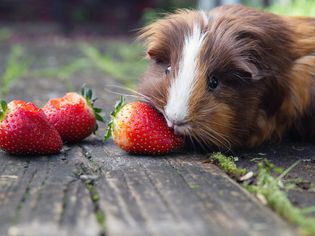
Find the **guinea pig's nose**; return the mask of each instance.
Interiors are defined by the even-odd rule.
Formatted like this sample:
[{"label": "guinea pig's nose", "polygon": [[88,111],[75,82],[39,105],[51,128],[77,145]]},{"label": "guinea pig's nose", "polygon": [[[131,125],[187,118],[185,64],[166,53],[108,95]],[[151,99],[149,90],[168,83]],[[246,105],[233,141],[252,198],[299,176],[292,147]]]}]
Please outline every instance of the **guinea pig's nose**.
[{"label": "guinea pig's nose", "polygon": [[176,126],[181,126],[185,124],[186,123],[180,120],[173,119],[168,117],[167,114],[164,114],[164,116],[166,120],[168,127],[173,128]]},{"label": "guinea pig's nose", "polygon": [[173,123],[167,116],[166,114],[165,117],[168,127],[173,128],[174,124]]},{"label": "guinea pig's nose", "polygon": [[185,122],[177,120],[174,120],[173,123],[174,127],[176,125],[177,126],[181,126],[185,125]]}]

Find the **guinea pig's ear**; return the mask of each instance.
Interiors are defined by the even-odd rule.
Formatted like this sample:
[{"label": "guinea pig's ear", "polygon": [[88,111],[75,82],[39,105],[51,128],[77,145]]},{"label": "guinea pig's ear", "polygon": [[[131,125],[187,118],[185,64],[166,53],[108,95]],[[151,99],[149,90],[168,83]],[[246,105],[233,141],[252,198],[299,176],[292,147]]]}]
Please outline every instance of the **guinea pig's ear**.
[{"label": "guinea pig's ear", "polygon": [[169,41],[166,34],[163,29],[164,28],[165,30],[165,26],[163,27],[164,23],[165,24],[164,20],[156,20],[158,21],[154,22],[140,30],[138,36],[138,40],[142,41],[146,47],[147,49],[147,58],[155,61],[158,63],[167,61],[169,56],[169,46],[168,41]]},{"label": "guinea pig's ear", "polygon": [[236,64],[238,75],[240,77],[244,79],[250,79],[255,81],[260,80],[264,76],[262,72],[260,72],[259,68],[254,64],[253,63],[239,60]]},{"label": "guinea pig's ear", "polygon": [[152,60],[153,60],[157,63],[167,63],[168,61],[168,55],[165,50],[162,50],[158,48],[151,48],[147,50],[147,57]]}]

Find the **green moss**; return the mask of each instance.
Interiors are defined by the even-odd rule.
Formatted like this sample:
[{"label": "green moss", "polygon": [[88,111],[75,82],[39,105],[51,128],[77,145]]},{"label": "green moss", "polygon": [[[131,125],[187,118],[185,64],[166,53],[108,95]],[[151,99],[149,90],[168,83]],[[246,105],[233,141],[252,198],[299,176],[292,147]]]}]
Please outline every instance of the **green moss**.
[{"label": "green moss", "polygon": [[96,212],[96,218],[98,222],[99,223],[103,225],[105,221],[105,213],[101,211],[97,211],[99,212]]},{"label": "green moss", "polygon": [[285,219],[290,223],[298,226],[301,235],[308,236],[315,235],[315,218],[311,218],[305,217],[302,209],[293,206],[286,194],[281,187],[283,185],[281,182],[281,178],[275,178],[271,175],[271,171],[270,166],[263,162],[258,164],[258,172],[255,185],[244,185],[245,188],[256,195],[264,196],[268,206],[271,208],[278,214]]},{"label": "green moss", "polygon": [[189,187],[194,190],[196,190],[200,188],[200,185],[196,184],[189,184]]},{"label": "green moss", "polygon": [[[282,178],[300,162],[296,162],[285,170],[281,168],[274,166],[271,162],[266,159],[260,160],[257,161],[258,170],[256,174],[254,184],[243,184],[243,187],[252,193],[263,198],[266,201],[267,205],[283,218],[292,224],[297,226],[301,236],[311,236],[315,235],[315,218],[307,217],[306,214],[311,213],[315,211],[315,206],[310,207],[303,209],[295,207],[289,200],[283,187]],[[239,175],[244,175],[247,171],[244,169],[238,168],[234,161],[235,161],[235,157],[228,157],[220,153],[215,153],[211,155],[210,160],[217,165],[230,176],[238,179]],[[278,175],[278,177],[274,177],[273,175]]]},{"label": "green moss", "polygon": [[213,153],[210,157],[210,161],[215,164],[219,167],[229,175],[237,179],[248,172],[246,169],[238,168],[235,163],[235,158],[230,156],[231,157],[228,157],[218,152],[219,153]]},{"label": "green moss", "polygon": [[95,188],[93,183],[90,181],[86,181],[86,186],[90,194],[91,198],[91,199],[93,202],[97,202],[99,201],[99,197],[98,193]]},{"label": "green moss", "polygon": [[94,209],[95,216],[98,223],[101,229],[101,235],[105,235],[106,229],[106,216],[104,210],[103,212],[99,204],[99,202],[100,198],[97,190],[94,185],[94,183],[95,182],[87,180],[89,181],[85,181],[85,185],[88,191],[89,191],[90,197],[92,201]]}]

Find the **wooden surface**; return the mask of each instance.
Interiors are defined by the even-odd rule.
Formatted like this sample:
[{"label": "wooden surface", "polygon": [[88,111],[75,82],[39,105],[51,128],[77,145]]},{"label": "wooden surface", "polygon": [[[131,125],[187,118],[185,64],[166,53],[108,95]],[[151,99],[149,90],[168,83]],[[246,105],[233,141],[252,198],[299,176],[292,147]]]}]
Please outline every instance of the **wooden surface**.
[{"label": "wooden surface", "polygon": [[[61,154],[52,156],[32,157],[16,157],[0,152],[0,235],[28,235],[32,236],[51,235],[85,235],[98,236],[103,235],[114,236],[137,235],[192,235],[196,236],[209,235],[217,236],[240,235],[259,235],[264,236],[295,235],[295,231],[275,214],[259,202],[214,165],[201,163],[208,157],[191,153],[179,153],[163,157],[131,156],[118,149],[111,141],[105,144],[100,140],[104,130],[101,130],[100,135],[91,137],[77,145],[65,146]],[[33,100],[39,105],[44,104],[49,98],[63,95],[66,90],[63,80],[34,77],[29,75],[14,85],[7,99],[15,98]],[[88,69],[71,79],[76,89],[84,82],[94,89],[99,98],[97,105],[105,108],[106,112],[110,111],[117,97],[104,91],[105,87],[116,82],[111,78]],[[29,53],[38,56],[38,61],[47,57],[57,57],[72,52],[69,48],[47,50],[48,45],[35,46],[31,43],[26,47]],[[0,59],[2,64],[6,59]]]}]

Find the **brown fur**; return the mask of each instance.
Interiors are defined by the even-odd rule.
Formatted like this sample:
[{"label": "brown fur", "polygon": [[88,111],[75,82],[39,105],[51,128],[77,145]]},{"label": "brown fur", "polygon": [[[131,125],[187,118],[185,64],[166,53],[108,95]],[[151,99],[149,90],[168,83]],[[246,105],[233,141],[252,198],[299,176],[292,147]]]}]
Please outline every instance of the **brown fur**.
[{"label": "brown fur", "polygon": [[[198,23],[206,33],[203,46],[197,59],[198,71],[197,82],[193,89],[190,101],[187,121],[191,128],[185,134],[197,141],[204,147],[216,146],[222,148],[254,147],[272,138],[280,139],[287,130],[293,130],[303,137],[315,138],[315,19],[299,17],[283,17],[238,5],[229,5],[213,9],[208,13],[209,25],[204,25],[201,13],[197,11],[182,10],[161,19],[143,29],[140,36],[147,44],[150,63],[149,69],[140,83],[139,91],[162,113],[167,100],[170,83],[178,71],[178,65],[185,36],[192,30],[193,24]],[[220,86],[212,92],[207,89],[207,80],[210,75],[216,75],[219,79]],[[173,66],[171,74],[165,75],[164,70],[169,65]]]}]

